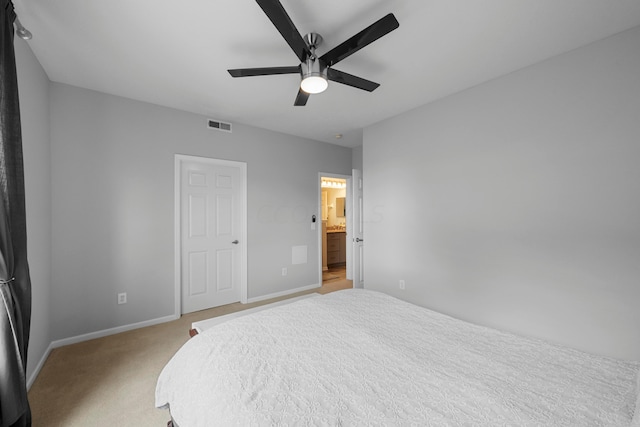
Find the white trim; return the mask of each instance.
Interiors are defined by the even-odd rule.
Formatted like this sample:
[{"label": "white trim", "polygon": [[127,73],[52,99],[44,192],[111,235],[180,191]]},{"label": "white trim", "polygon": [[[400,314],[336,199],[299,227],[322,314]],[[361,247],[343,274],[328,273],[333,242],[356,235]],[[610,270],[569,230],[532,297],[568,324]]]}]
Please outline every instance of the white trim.
[{"label": "white trim", "polygon": [[322,204],[322,173],[318,174],[317,196],[318,200],[317,209],[318,210],[317,215],[317,237],[318,259],[319,271],[318,280],[321,285],[323,281],[323,273],[324,269],[323,262],[323,238],[322,231],[323,227]]},{"label": "white trim", "polygon": [[182,159],[179,155],[175,155],[174,162],[174,316],[181,316],[181,259],[181,235],[180,231],[181,227],[180,220],[181,222],[181,167],[180,167]]},{"label": "white trim", "polygon": [[346,279],[351,280],[353,279],[353,249],[352,245],[354,233],[353,214],[353,180],[352,175],[345,179],[347,180],[346,197],[346,211],[345,213],[347,222],[346,225],[346,235],[347,239],[345,243],[346,245]]},{"label": "white trim", "polygon": [[163,317],[149,320],[107,329],[58,340],[52,341],[46,350],[33,372],[28,379],[27,384],[27,389],[30,389],[45,363],[48,357],[53,349],[68,345],[75,344],[93,339],[100,338],[150,326],[168,322],[179,319],[181,316],[170,315]]},{"label": "white trim", "polygon": [[58,340],[53,341],[51,344],[52,348],[56,348],[64,346],[104,337],[141,328],[155,325],[179,319],[180,317],[176,317],[175,314],[163,317],[149,320],[136,323],[107,329]]},{"label": "white trim", "polygon": [[352,279],[353,256],[350,241],[353,235],[353,215],[351,207],[353,194],[353,182],[352,175],[348,175],[320,172],[318,175],[318,183],[317,187],[318,195],[318,211],[317,216],[320,220],[317,232],[318,242],[319,283],[322,283],[322,274],[323,270],[322,257],[322,206],[322,201],[321,197],[322,189],[321,185],[322,181],[322,177],[344,179],[346,180],[346,198],[345,202],[346,208],[346,235],[347,239],[346,248],[346,278],[350,280]]},{"label": "white trim", "polygon": [[244,304],[248,302],[247,268],[247,249],[248,245],[247,238],[247,163],[243,162],[187,155],[179,154],[175,154],[174,159],[174,283],[175,289],[174,296],[175,300],[174,311],[175,315],[179,318],[182,314],[181,307],[181,264],[180,260],[181,246],[181,236],[180,232],[181,228],[180,206],[181,196],[181,162],[186,161],[192,161],[227,166],[239,168],[241,172],[240,195],[240,241],[244,243],[241,247],[240,288],[240,302]]},{"label": "white trim", "polygon": [[314,285],[309,285],[290,290],[283,291],[261,296],[248,299],[247,303],[252,303],[270,299],[284,296],[303,291],[320,288],[322,284],[312,284]]},{"label": "white trim", "polygon": [[39,374],[50,354],[53,349],[53,343],[50,343],[34,370],[27,380],[27,391],[29,391],[35,380]]}]

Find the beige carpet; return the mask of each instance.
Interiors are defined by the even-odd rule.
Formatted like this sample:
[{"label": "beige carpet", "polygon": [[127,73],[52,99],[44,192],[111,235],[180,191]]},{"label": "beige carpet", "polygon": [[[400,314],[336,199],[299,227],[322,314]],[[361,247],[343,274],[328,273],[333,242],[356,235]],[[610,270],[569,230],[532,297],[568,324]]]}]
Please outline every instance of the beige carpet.
[{"label": "beige carpet", "polygon": [[325,293],[353,287],[350,280],[335,280],[319,289],[290,295],[285,298],[279,298],[246,305],[238,303],[186,315],[175,321],[54,349],[47,360],[29,392],[29,398],[33,415],[33,426],[63,427],[83,426],[165,426],[169,418],[168,411],[154,408],[154,396],[156,380],[163,367],[172,356],[189,338],[188,333],[192,322],[230,313],[287,298],[314,292]]}]

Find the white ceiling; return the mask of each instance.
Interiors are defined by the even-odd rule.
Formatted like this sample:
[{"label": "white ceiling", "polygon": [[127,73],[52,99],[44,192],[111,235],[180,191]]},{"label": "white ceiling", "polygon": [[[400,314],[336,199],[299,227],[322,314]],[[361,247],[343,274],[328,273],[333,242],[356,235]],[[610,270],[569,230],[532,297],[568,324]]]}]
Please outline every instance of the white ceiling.
[{"label": "white ceiling", "polygon": [[[337,69],[380,83],[380,87],[371,93],[334,83],[322,94],[311,96],[306,107],[292,106],[300,83],[297,74],[232,79],[226,70],[232,68],[297,65],[297,58],[254,0],[93,0],[14,0],[19,19],[34,34],[29,44],[51,80],[72,85],[188,111],[227,121],[246,124],[350,147],[361,145],[363,127],[548,58],[636,26],[640,25],[640,0],[280,0],[301,34],[318,31],[326,40],[317,53],[322,54],[391,11],[401,24],[399,28],[336,65]],[[340,141],[335,139],[336,133],[345,135]]]}]

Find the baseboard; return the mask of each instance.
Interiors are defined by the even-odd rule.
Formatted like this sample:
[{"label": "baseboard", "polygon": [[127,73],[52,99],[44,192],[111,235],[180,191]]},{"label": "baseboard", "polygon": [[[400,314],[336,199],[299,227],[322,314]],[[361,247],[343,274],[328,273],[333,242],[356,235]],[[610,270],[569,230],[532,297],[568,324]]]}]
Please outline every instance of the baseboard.
[{"label": "baseboard", "polygon": [[132,330],[176,320],[179,318],[174,315],[164,317],[136,323],[103,330],[76,336],[54,341],[52,343],[53,348],[56,348],[67,345],[74,344],[90,340],[104,337]]},{"label": "baseboard", "polygon": [[319,288],[322,286],[319,284],[310,285],[285,291],[283,291],[253,298],[249,298],[246,303],[252,303],[280,297],[300,292]]},{"label": "baseboard", "polygon": [[[136,323],[98,331],[58,340],[52,341],[46,350],[33,372],[27,380],[27,389],[30,389],[52,350],[55,348],[104,337],[132,330],[163,323],[179,319],[181,316],[172,315],[164,317]],[[247,303],[252,303],[288,295],[322,287],[318,284],[315,284],[302,287],[248,299]]]},{"label": "baseboard", "polygon": [[53,349],[53,343],[50,343],[43,355],[36,366],[34,370],[27,380],[27,390],[31,390],[30,389],[39,373],[44,365],[48,357]]},{"label": "baseboard", "polygon": [[170,321],[177,320],[180,316],[171,315],[163,317],[136,323],[103,330],[58,340],[52,341],[27,381],[27,389],[30,389],[52,350],[55,348],[78,343],[94,339],[108,336],[124,332],[158,324],[165,323]]}]

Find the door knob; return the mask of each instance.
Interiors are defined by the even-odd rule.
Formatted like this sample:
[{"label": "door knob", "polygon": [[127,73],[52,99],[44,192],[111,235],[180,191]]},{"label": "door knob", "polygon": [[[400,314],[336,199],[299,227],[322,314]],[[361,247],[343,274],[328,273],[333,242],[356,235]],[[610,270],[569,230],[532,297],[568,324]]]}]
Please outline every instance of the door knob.
[{"label": "door knob", "polygon": [[240,242],[237,240],[235,240],[230,243],[234,244],[238,244]]},{"label": "door knob", "polygon": [[361,242],[363,242],[363,239],[357,238],[355,238],[356,243]]}]

